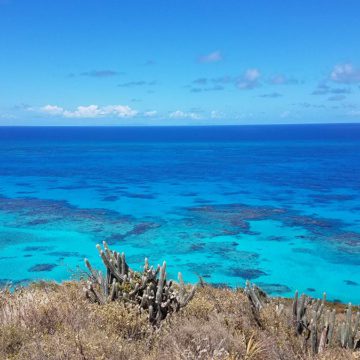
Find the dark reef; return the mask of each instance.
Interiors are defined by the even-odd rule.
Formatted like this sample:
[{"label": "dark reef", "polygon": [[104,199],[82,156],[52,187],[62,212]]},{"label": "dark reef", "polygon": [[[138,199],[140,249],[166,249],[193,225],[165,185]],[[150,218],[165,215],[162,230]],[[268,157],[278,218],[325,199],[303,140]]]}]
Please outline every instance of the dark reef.
[{"label": "dark reef", "polygon": [[54,269],[57,265],[55,264],[37,264],[28,269],[29,272],[41,272],[50,271]]}]

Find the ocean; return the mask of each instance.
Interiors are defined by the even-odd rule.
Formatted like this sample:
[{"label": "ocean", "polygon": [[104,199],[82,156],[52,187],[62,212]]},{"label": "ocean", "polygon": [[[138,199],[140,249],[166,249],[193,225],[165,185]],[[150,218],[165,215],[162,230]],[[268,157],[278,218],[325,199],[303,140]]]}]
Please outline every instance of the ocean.
[{"label": "ocean", "polygon": [[0,127],[0,283],[24,284],[35,279],[69,280],[84,270],[83,258],[87,257],[96,267],[103,268],[94,245],[105,240],[115,249],[125,252],[130,266],[139,270],[146,256],[153,265],[167,261],[169,277],[176,278],[179,270],[187,282],[197,282],[199,277],[215,286],[243,286],[247,278],[274,296],[291,296],[295,290],[319,297],[325,290],[330,300],[360,304],[360,124],[321,125],[223,126],[201,127]]}]

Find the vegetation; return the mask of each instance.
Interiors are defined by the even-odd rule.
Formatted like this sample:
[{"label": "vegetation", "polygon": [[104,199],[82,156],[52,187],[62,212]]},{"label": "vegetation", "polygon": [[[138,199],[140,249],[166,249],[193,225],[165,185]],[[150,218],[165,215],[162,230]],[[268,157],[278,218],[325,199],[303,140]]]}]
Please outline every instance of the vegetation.
[{"label": "vegetation", "polygon": [[[225,359],[229,360],[242,359],[250,360],[265,359],[360,359],[358,322],[360,315],[354,315],[351,308],[327,302],[325,297],[320,301],[296,294],[294,300],[270,298],[256,286],[248,283],[244,289],[214,288],[202,282],[195,289],[184,285],[181,280],[179,284],[166,281],[165,266],[155,270],[146,264],[143,273],[137,273],[128,268],[124,257],[105,246],[102,251],[110,265],[115,266],[110,272],[108,267],[104,277],[90,266],[89,280],[58,283],[40,282],[12,291],[8,288],[0,291],[0,359],[52,360],[69,359],[80,360],[157,359]],[[145,305],[144,295],[148,303]]]},{"label": "vegetation", "polygon": [[108,302],[117,300],[134,305],[142,312],[147,310],[150,323],[157,326],[171,313],[179,311],[182,307],[186,306],[193,297],[195,293],[195,286],[187,293],[186,288],[180,272],[178,275],[179,282],[176,289],[173,285],[173,281],[166,281],[166,262],[156,268],[150,267],[147,259],[145,259],[144,269],[142,273],[131,270],[126,262],[125,254],[110,250],[106,242],[103,242],[104,249],[97,245],[100,257],[101,257],[106,268],[106,277],[100,271],[94,270],[89,261],[85,258],[85,263],[90,272],[87,287],[85,290],[86,297],[95,303],[104,304]]}]

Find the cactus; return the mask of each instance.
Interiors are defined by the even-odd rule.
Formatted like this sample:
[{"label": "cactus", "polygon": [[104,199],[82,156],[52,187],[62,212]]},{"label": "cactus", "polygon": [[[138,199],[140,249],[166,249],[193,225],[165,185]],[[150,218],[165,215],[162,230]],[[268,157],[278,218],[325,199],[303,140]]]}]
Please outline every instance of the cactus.
[{"label": "cactus", "polygon": [[360,318],[360,314],[358,311],[356,314],[354,323],[354,327],[352,327],[352,307],[351,303],[349,303],[347,308],[345,320],[341,325],[339,329],[339,335],[341,346],[345,348],[354,349],[357,347],[356,337],[359,326]]},{"label": "cactus", "polygon": [[85,259],[85,264],[89,271],[87,286],[84,290],[87,298],[94,303],[104,304],[111,301],[119,300],[136,306],[142,311],[147,311],[149,316],[149,322],[156,326],[170,314],[179,311],[182,307],[186,306],[195,294],[196,286],[193,286],[189,292],[188,292],[180,272],[178,275],[178,286],[174,286],[172,281],[166,281],[166,262],[156,268],[149,266],[148,259],[145,257],[143,272],[132,271],[126,262],[125,254],[110,250],[106,242],[103,242],[103,248],[99,245],[96,246],[100,256],[106,268],[106,277],[104,277],[100,271],[95,270],[87,259]]},{"label": "cactus", "polygon": [[300,299],[296,290],[293,302],[293,321],[297,336],[301,336],[305,330],[305,346],[308,339],[310,339],[311,353],[315,354],[324,352],[326,348],[334,345],[334,335],[336,331],[338,339],[336,340],[341,347],[355,349],[358,345],[356,337],[360,322],[360,312],[355,315],[354,326],[352,326],[352,307],[349,303],[346,313],[345,320],[337,326],[336,319],[336,309],[324,311],[326,303],[326,292],[321,300],[310,299],[303,294]]},{"label": "cactus", "polygon": [[296,291],[295,294],[293,302],[293,309],[292,307],[293,315],[293,321],[297,335],[301,335],[306,327],[306,321],[304,318],[306,310],[305,304],[306,300],[306,298],[305,294],[302,294],[299,301],[298,295],[298,291]]},{"label": "cactus", "polygon": [[180,288],[178,295],[178,302],[181,308],[187,305],[191,300],[194,297],[196,288],[194,286],[188,294],[186,291],[185,283],[184,283],[181,272],[179,272],[178,275],[179,286]]},{"label": "cactus", "polygon": [[247,279],[246,284],[246,285],[244,290],[250,301],[253,307],[256,311],[260,311],[264,306],[264,302],[266,301],[267,297],[266,293],[264,291],[254,284],[251,284]]},{"label": "cactus", "polygon": [[323,321],[323,327],[322,331],[320,335],[320,339],[319,344],[318,353],[320,353],[324,352],[327,345],[331,346],[333,338],[333,334],[335,326],[335,322],[336,312],[334,308],[332,311],[328,310],[326,312]]}]

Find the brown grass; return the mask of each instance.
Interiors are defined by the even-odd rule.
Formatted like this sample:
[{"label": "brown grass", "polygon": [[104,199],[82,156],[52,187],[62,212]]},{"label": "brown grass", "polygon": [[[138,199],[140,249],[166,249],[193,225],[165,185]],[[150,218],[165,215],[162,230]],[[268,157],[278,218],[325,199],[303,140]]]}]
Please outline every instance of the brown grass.
[{"label": "brown grass", "polygon": [[[260,321],[255,321],[253,313],[247,298],[241,290],[217,289],[207,286],[199,289],[196,295],[189,305],[163,322],[159,329],[154,329],[149,325],[146,315],[119,302],[115,302],[102,306],[89,303],[84,297],[81,282],[68,282],[60,285],[49,283],[38,283],[11,293],[7,292],[0,292],[0,359],[22,359],[31,360],[56,359],[93,360],[146,359],[150,360],[193,359],[205,360],[210,359],[245,360],[275,359],[292,360],[312,359],[311,355],[302,347],[302,339],[294,336],[288,302],[284,300],[285,310],[279,315],[276,310],[278,300],[274,300],[260,313]],[[343,349],[330,349],[316,359],[360,359],[359,355]]]}]

